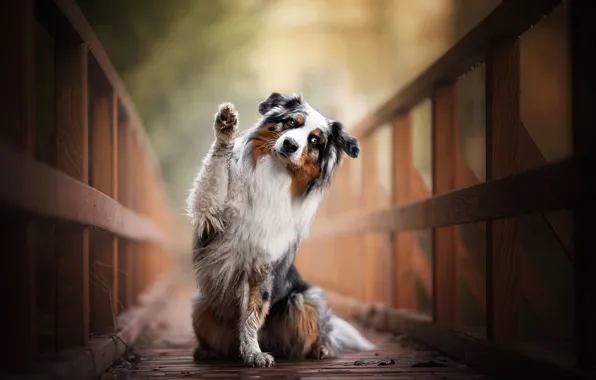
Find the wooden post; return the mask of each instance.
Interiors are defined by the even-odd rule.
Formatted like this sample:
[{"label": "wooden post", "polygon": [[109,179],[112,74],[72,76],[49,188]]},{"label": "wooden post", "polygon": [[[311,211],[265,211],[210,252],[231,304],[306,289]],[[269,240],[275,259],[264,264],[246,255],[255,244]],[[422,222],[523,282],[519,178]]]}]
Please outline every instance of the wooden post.
[{"label": "wooden post", "polygon": [[[433,196],[447,192],[455,189],[455,154],[457,131],[457,125],[455,84],[448,84],[437,88],[434,93],[432,130],[433,168]],[[456,320],[456,305],[457,289],[456,266],[457,260],[455,238],[455,226],[446,227],[433,229],[433,248],[434,252],[433,273],[433,320],[437,323],[449,326],[454,324]]]},{"label": "wooden post", "polygon": [[[116,120],[117,106],[117,97],[114,90],[102,83],[102,77],[97,66],[93,64],[94,71],[91,77],[94,81],[91,106],[92,123],[91,130],[92,141],[91,148],[92,159],[91,174],[92,186],[110,197],[118,196],[115,192],[117,177],[114,172],[117,147],[113,144],[118,140],[113,124]],[[113,235],[102,230],[94,229],[90,235],[91,243],[91,328],[93,332],[114,331],[116,309],[112,309],[117,298],[117,276],[115,272],[117,268],[117,241]]]},{"label": "wooden post", "polygon": [[586,201],[574,210],[575,282],[575,334],[577,359],[580,370],[586,374],[585,378],[593,378],[596,374],[596,324],[596,282],[594,278],[596,271],[596,241],[594,237],[596,208],[596,185],[593,177],[596,172],[596,155],[593,150],[596,139],[596,130],[594,126],[594,106],[596,102],[596,63],[593,53],[593,43],[596,38],[596,27],[594,23],[592,5],[588,0],[577,0],[569,3],[572,92],[572,114],[574,154],[579,159],[584,160],[579,170],[581,188],[587,197]]},{"label": "wooden post", "polygon": [[[519,44],[517,39],[492,40],[486,64],[486,123],[487,179],[496,179],[520,172],[520,161],[517,148],[520,124],[519,115]],[[521,254],[518,222],[515,218],[487,221],[487,338],[501,345],[506,344],[514,339],[520,309],[521,295],[519,280],[519,259]]]},{"label": "wooden post", "polygon": [[[118,157],[117,161],[118,167],[117,171],[118,177],[118,185],[117,192],[119,202],[128,207],[131,207],[131,178],[132,172],[131,167],[131,158],[130,137],[131,133],[130,126],[124,115],[119,115],[118,126]],[[129,272],[132,270],[131,259],[131,243],[125,239],[118,239],[118,296],[119,302],[124,309],[129,307],[132,299],[131,290],[132,283]]]},{"label": "wooden post", "polygon": [[[403,203],[409,201],[410,197],[410,168],[412,164],[411,129],[411,118],[409,114],[395,116],[393,123],[393,131],[392,135],[393,141],[393,204]],[[401,308],[414,308],[413,285],[410,268],[411,268],[410,257],[413,241],[413,234],[406,232],[398,232],[394,237],[396,289],[394,293],[395,301],[394,306]]]},{"label": "wooden post", "polygon": [[[111,134],[112,142],[111,146],[112,162],[112,168],[111,172],[112,176],[111,180],[112,184],[112,196],[115,200],[119,200],[119,143],[119,99],[115,90],[112,96],[111,117],[112,115],[111,126]],[[119,244],[117,235],[112,235],[112,312],[114,316],[114,328],[116,328],[116,317],[118,314],[119,292]]]},{"label": "wooden post", "polygon": [[[368,136],[361,142],[362,146],[362,150],[367,153],[362,155],[363,165],[362,177],[363,185],[363,210],[369,210],[374,209],[376,201],[377,171],[376,164],[376,153],[377,153],[374,134]],[[376,265],[378,245],[377,238],[374,234],[368,233],[363,236],[364,242],[365,265],[364,270],[365,280],[364,284],[365,288],[364,292],[365,296],[364,300],[368,302],[376,302],[376,298],[377,288],[376,284],[378,279],[376,271]]]},{"label": "wooden post", "polygon": [[[88,50],[85,44],[65,44],[56,46],[55,58],[56,114],[56,167],[85,184],[89,181],[88,166]],[[57,343],[59,349],[85,344],[89,335],[89,228],[69,223],[60,223],[56,229],[56,247],[58,279],[57,290]]]},{"label": "wooden post", "polygon": [[[0,222],[4,237],[3,243],[6,263],[0,266],[0,278],[8,299],[4,306],[6,313],[2,316],[6,319],[4,337],[11,345],[2,356],[2,365],[6,372],[20,372],[28,369],[34,361],[37,351],[35,300],[35,222],[26,216],[6,212],[2,209]],[[0,138],[20,149],[30,156],[35,155],[34,96],[34,71],[33,67],[34,47],[34,13],[32,0],[11,0],[0,3],[0,37],[4,51],[0,64],[0,81],[4,88],[0,104],[3,125],[0,129]]]}]

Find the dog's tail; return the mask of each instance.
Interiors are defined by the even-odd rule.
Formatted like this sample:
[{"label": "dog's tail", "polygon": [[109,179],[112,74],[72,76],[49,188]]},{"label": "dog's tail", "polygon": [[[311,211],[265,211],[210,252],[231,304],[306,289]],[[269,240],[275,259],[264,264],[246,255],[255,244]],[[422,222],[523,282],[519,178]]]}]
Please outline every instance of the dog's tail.
[{"label": "dog's tail", "polygon": [[335,354],[353,353],[363,351],[369,351],[375,349],[375,345],[370,342],[360,334],[360,332],[346,321],[332,314],[330,322],[332,327],[330,335],[330,339],[331,351]]}]

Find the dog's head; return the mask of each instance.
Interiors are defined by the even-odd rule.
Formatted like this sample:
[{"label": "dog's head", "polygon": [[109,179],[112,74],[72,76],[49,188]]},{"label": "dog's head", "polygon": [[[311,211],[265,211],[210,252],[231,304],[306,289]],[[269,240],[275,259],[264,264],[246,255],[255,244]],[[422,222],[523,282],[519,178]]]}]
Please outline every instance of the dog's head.
[{"label": "dog's head", "polygon": [[285,95],[273,92],[270,96],[259,104],[258,111],[263,116],[258,124],[252,137],[253,143],[252,150],[255,163],[264,156],[271,156],[287,168],[292,178],[292,191],[294,196],[305,195],[314,188],[327,185],[335,169],[339,163],[344,153],[353,158],[358,157],[360,149],[358,140],[344,131],[343,126],[340,122],[328,119],[302,99],[300,95]]}]

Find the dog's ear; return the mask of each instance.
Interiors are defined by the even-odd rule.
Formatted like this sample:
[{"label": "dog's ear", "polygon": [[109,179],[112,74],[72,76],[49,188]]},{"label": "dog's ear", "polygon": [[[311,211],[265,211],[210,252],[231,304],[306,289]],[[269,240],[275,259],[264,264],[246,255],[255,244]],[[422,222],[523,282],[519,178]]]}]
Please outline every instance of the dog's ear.
[{"label": "dog's ear", "polygon": [[337,146],[341,148],[349,156],[353,158],[357,158],[359,156],[360,150],[359,140],[345,132],[341,123],[337,121],[332,121],[331,125],[333,137]]},{"label": "dog's ear", "polygon": [[273,108],[275,107],[283,104],[285,100],[285,97],[281,94],[277,92],[273,92],[263,101],[258,105],[258,112],[262,115],[264,115]]}]

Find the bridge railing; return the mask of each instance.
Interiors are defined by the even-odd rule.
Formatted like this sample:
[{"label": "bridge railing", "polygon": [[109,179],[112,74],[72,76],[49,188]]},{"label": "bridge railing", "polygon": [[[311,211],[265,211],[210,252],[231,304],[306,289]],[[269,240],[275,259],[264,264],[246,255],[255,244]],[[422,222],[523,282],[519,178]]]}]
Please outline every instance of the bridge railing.
[{"label": "bridge railing", "polygon": [[[108,366],[139,330],[138,321],[131,320],[130,328],[117,327],[117,315],[138,303],[138,295],[153,286],[168,266],[175,225],[175,217],[168,202],[161,176],[140,120],[122,82],[84,16],[73,0],[15,0],[3,2],[0,13],[2,21],[2,121],[0,148],[0,199],[3,246],[3,261],[0,278],[8,300],[3,304],[7,349],[2,357],[2,372],[17,372],[30,369],[41,360],[75,347],[91,347],[97,355],[84,364],[76,363],[75,368],[96,371]],[[102,334],[111,334],[111,338],[99,338]],[[111,352],[104,349],[112,343]]]},{"label": "bridge railing", "polygon": [[[594,240],[588,226],[593,226],[594,192],[589,193],[590,170],[594,170],[594,129],[590,124],[590,108],[594,103],[594,65],[586,41],[595,36],[585,1],[532,0],[528,1],[501,1],[492,12],[411,83],[350,130],[362,141],[362,154],[359,160],[347,160],[339,171],[310,234],[296,260],[305,277],[329,289],[360,300],[389,306],[377,319],[380,326],[408,333],[491,373],[517,377],[530,367],[536,377],[550,378],[570,369],[593,370],[596,362],[596,330],[589,321],[596,321]],[[565,47],[557,51],[555,44],[547,41],[553,59],[570,57],[570,127],[560,125],[556,132],[569,133],[570,151],[554,160],[542,153],[535,141],[554,140],[547,128],[529,129],[520,110],[529,96],[542,99],[542,94],[520,84],[540,65],[527,65],[526,45],[536,42],[534,31],[550,21],[543,16],[557,12],[558,29],[549,24],[550,36],[562,37]],[[545,77],[538,80],[548,88],[549,81],[566,81],[561,77]],[[470,136],[466,123],[480,128],[479,135]],[[540,113],[549,114],[548,102],[538,103]],[[467,144],[466,137],[478,137],[476,144]],[[469,114],[484,107],[483,115]],[[564,92],[564,86],[556,87],[555,91]]]}]

